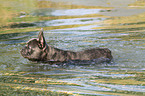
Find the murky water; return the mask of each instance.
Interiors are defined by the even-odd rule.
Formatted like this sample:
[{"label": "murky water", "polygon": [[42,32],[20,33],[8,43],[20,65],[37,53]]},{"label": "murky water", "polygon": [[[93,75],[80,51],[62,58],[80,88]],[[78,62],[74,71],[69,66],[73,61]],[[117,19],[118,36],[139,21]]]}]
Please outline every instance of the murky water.
[{"label": "murky water", "polygon": [[[91,0],[85,2],[81,0],[72,0],[69,2],[66,0],[61,0],[67,3],[63,3],[58,0],[54,2],[51,0],[31,0],[36,2],[37,7],[31,6],[30,11],[10,18],[11,22],[5,21],[4,26],[8,26],[8,27],[2,27],[0,36],[0,91],[0,95],[5,96],[14,96],[18,95],[26,96],[24,95],[33,96],[38,96],[36,95],[45,96],[50,95],[54,96],[59,95],[75,95],[106,96],[123,96],[127,95],[136,96],[141,96],[145,95],[145,27],[145,13],[144,7],[145,3],[141,0],[118,0],[118,2],[113,0],[108,0],[108,2],[104,0]],[[76,64],[64,65],[66,64],[60,65],[56,64],[52,65],[45,63],[41,63],[31,62],[21,56],[20,53],[21,48],[25,45],[28,40],[32,38],[37,38],[39,31],[38,31],[42,26],[45,31],[44,33],[47,43],[52,46],[62,49],[67,50],[78,51],[91,48],[100,47],[105,47],[109,48],[112,52],[114,58],[113,62],[109,63],[97,64]],[[9,28],[8,24],[20,22],[32,23],[36,26],[27,26],[23,27]],[[15,2],[10,2],[9,0],[8,6],[12,9]],[[26,12],[25,7],[32,3],[28,2],[24,2],[23,6]],[[16,3],[21,3],[20,1]],[[116,5],[115,7],[114,2]]]}]

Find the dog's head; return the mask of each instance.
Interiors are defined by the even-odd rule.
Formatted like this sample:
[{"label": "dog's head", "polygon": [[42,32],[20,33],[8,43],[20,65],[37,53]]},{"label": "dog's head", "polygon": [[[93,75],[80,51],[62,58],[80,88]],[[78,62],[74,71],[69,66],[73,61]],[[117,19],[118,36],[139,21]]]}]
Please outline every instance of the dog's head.
[{"label": "dog's head", "polygon": [[28,41],[27,44],[20,52],[23,57],[28,59],[32,61],[41,61],[45,60],[45,58],[47,54],[47,52],[46,52],[48,47],[45,41],[45,39],[43,33],[43,29],[41,29],[41,31],[39,33],[38,38],[35,38]]}]

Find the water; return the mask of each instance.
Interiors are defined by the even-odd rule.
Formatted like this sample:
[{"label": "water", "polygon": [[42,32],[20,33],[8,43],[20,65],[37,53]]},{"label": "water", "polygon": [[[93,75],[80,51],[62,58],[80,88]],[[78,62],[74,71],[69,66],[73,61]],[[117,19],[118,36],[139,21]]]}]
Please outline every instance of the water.
[{"label": "water", "polygon": [[[144,7],[144,3],[140,0],[136,2],[133,0],[118,0],[118,2],[113,0],[108,0],[108,3],[104,0],[102,2],[98,0],[90,0],[85,2],[81,0],[73,0],[64,4],[58,0],[54,2],[50,0],[33,0],[31,2],[26,0],[25,5],[22,6],[26,12],[20,12],[21,14],[8,19],[10,21],[5,21],[3,26],[8,26],[12,23],[21,22],[33,23],[35,26],[20,28],[13,28],[5,27],[0,30],[0,74],[0,95],[5,96],[26,96],[24,95],[33,96],[38,96],[36,95],[45,96],[50,95],[54,96],[59,95],[88,96],[123,96],[127,95],[136,96],[141,96],[145,95],[145,50],[145,36],[144,29],[145,31]],[[37,38],[39,31],[42,26],[45,31],[44,32],[45,38],[48,44],[55,47],[66,50],[76,51],[80,51],[86,49],[98,47],[106,47],[110,49],[114,58],[111,63],[95,64],[77,64],[77,63],[68,65],[64,64],[60,65],[56,64],[50,65],[52,64],[32,62],[24,58],[20,55],[20,51],[27,41],[33,38]],[[8,0],[8,5],[12,9],[15,8],[12,1]],[[35,2],[39,5],[35,7],[32,2]],[[29,5],[33,5],[28,11],[26,7],[31,6]],[[16,0],[15,3],[20,3],[22,2]],[[133,10],[129,13],[128,10]],[[65,2],[68,0],[62,0]],[[11,9],[10,14],[13,11]],[[99,8],[98,6],[102,4]]]}]

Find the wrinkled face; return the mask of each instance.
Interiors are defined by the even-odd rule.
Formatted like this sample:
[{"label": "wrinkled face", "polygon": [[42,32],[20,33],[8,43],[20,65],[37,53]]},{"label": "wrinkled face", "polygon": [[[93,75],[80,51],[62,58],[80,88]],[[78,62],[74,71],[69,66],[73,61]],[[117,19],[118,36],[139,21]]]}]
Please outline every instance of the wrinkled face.
[{"label": "wrinkled face", "polygon": [[43,61],[45,58],[47,54],[46,49],[47,51],[47,45],[45,41],[45,39],[43,35],[43,30],[39,33],[38,38],[39,39],[33,39],[29,40],[27,44],[20,52],[23,57],[28,59],[32,61]]},{"label": "wrinkled face", "polygon": [[31,40],[30,40],[24,48],[20,51],[22,56],[25,58],[28,58],[26,59],[37,61],[42,59],[43,50],[41,49],[40,48],[39,43],[37,39],[33,39]]}]

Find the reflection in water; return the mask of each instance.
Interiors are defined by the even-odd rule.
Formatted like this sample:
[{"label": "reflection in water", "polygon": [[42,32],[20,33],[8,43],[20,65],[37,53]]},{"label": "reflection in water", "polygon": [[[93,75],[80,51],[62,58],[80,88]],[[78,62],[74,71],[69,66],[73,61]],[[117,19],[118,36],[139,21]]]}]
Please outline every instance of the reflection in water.
[{"label": "reflection in water", "polygon": [[68,25],[82,24],[89,24],[97,22],[101,21],[100,20],[100,18],[77,18],[73,19],[63,19],[53,20],[45,22],[45,25],[48,26],[48,25],[51,26],[55,26]]},{"label": "reflection in water", "polygon": [[90,14],[96,14],[100,12],[102,10],[98,9],[71,9],[67,10],[57,10],[51,13],[53,16],[70,16],[77,15],[78,16]]},{"label": "reflection in water", "polygon": [[[11,3],[2,3],[0,4],[7,7],[1,8],[0,12],[3,13],[5,12],[3,20],[1,22],[3,26],[8,26],[14,23],[18,24],[24,22],[36,24],[36,26],[29,26],[21,28],[14,28],[4,27],[0,29],[0,55],[0,91],[1,89],[0,95],[5,95],[9,96],[14,95],[26,95],[31,96],[42,95],[47,96],[54,95],[52,96],[63,95],[65,96],[70,95],[107,95],[113,96],[136,95],[140,96],[144,95],[145,89],[144,75],[145,65],[144,66],[145,58],[145,46],[144,42],[145,38],[144,29],[145,24],[144,13],[138,14],[138,12],[141,12],[145,9],[138,9],[135,7],[144,8],[143,4],[140,0],[136,1],[137,2],[128,0],[124,1],[120,0],[116,1],[112,0],[108,0],[108,4],[106,1],[90,0],[94,3],[85,3],[91,1],[86,1],[80,5],[76,2],[82,2],[82,0],[73,0],[72,3],[78,5],[73,5],[56,1],[51,3],[52,0],[25,0],[21,9],[25,12],[20,12],[18,5],[23,4],[17,4],[16,7]],[[109,48],[112,52],[114,57],[114,61],[110,64],[106,63],[100,64],[92,64],[93,62],[86,62],[81,64],[78,62],[73,62],[58,64],[50,64],[38,62],[31,62],[24,58],[20,54],[20,50],[24,46],[26,42],[32,38],[37,38],[38,32],[41,26],[47,31],[44,32],[46,39],[47,43],[52,46],[65,50],[79,51],[81,50],[98,47],[105,47]],[[136,15],[131,15],[130,13],[126,13],[126,8],[129,8],[131,6],[135,6],[134,9],[127,9],[129,10],[133,10]],[[115,8],[112,7],[115,2],[115,6],[119,5],[121,7]],[[17,12],[11,10],[11,8],[17,8]],[[94,4],[98,4],[103,7],[94,6]],[[112,14],[114,15],[107,16],[99,15],[101,14],[107,15]],[[16,2],[14,3],[19,3],[17,0],[13,0]],[[21,18],[22,13],[26,13]],[[7,2],[12,2],[14,1],[7,0]],[[106,8],[103,6],[111,7],[112,8]],[[10,13],[6,8],[9,7]],[[121,11],[123,13],[116,14]],[[11,13],[17,13],[14,15]]]},{"label": "reflection in water", "polygon": [[0,43],[1,44],[17,44],[26,42],[25,39],[26,37],[28,39],[29,36],[30,38],[36,33],[32,32],[29,32],[31,33],[17,33],[5,34],[1,34],[0,37],[0,41],[3,41],[1,42]]}]

